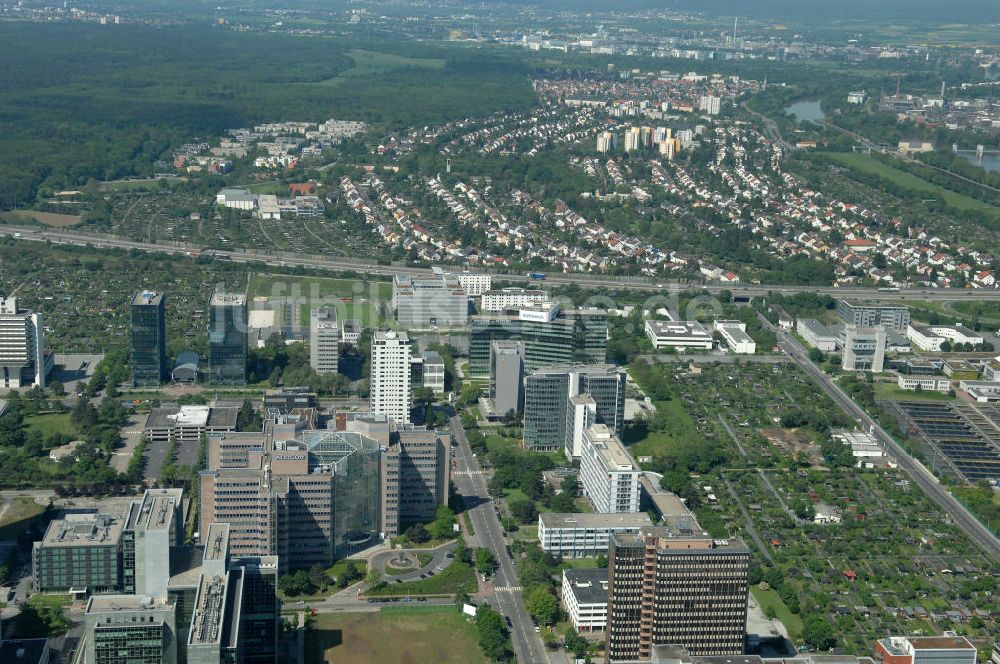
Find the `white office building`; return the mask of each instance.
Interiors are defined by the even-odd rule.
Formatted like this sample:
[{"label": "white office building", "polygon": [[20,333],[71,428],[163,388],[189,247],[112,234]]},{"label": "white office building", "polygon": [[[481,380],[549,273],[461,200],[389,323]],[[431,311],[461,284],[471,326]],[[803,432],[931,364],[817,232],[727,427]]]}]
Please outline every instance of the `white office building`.
[{"label": "white office building", "polygon": [[714,322],[714,327],[715,331],[719,332],[732,352],[738,354],[753,354],[757,351],[755,342],[746,332],[746,324],[737,320],[719,320]]},{"label": "white office building", "polygon": [[589,558],[608,554],[611,535],[616,533],[631,534],[637,533],[641,527],[653,525],[646,512],[625,512],[621,513],[539,513],[538,526],[538,535],[541,549],[554,556],[565,558]]},{"label": "white office building", "polygon": [[906,332],[907,338],[922,351],[935,352],[940,352],[944,343],[949,341],[952,345],[961,344],[970,344],[975,347],[984,343],[984,336],[962,325],[945,326],[941,325],[926,325],[910,323],[907,327]]},{"label": "white office building", "polygon": [[646,334],[651,340],[655,349],[659,350],[665,348],[677,348],[681,350],[694,349],[712,350],[713,345],[713,337],[699,321],[677,321],[647,320],[645,324]]},{"label": "white office building", "polygon": [[536,302],[546,302],[548,298],[547,293],[541,290],[530,290],[522,288],[513,287],[497,290],[490,290],[482,293],[480,311],[487,312],[502,312],[511,309],[517,309]]},{"label": "white office building", "polygon": [[886,341],[886,331],[884,327],[864,328],[853,325],[846,325],[844,331],[841,344],[843,348],[842,368],[846,371],[870,371],[874,373],[883,372]]},{"label": "white office building", "polygon": [[914,391],[918,390],[923,391],[947,393],[951,388],[951,380],[945,377],[918,375],[911,375],[899,374],[897,384],[900,389]]},{"label": "white office building", "polygon": [[638,512],[640,508],[640,498],[641,494],[640,481],[641,470],[618,437],[604,424],[593,424],[584,432],[581,453],[580,478],[583,485],[584,493],[592,502],[596,512],[603,513],[626,512]]},{"label": "white office building", "polygon": [[399,424],[406,424],[410,422],[411,389],[411,346],[407,333],[389,330],[376,330],[373,336],[371,347],[370,413],[384,415]]},{"label": "white office building", "polygon": [[44,387],[48,373],[51,368],[51,356],[47,359],[44,348],[44,327],[42,314],[19,309],[17,298],[0,298],[0,388],[18,388],[34,386]]},{"label": "white office building", "polygon": [[310,320],[310,366],[319,374],[334,374],[338,372],[339,347],[341,336],[341,329],[337,317],[336,310],[327,308],[312,309]]},{"label": "white office building", "polygon": [[835,333],[828,327],[815,319],[807,318],[798,318],[796,326],[796,331],[809,346],[824,352],[832,352],[836,350],[837,344],[837,338]]},{"label": "white office building", "polygon": [[562,582],[562,599],[565,609],[574,628],[579,633],[605,632],[607,624],[609,575],[606,568],[594,569],[564,570]]}]

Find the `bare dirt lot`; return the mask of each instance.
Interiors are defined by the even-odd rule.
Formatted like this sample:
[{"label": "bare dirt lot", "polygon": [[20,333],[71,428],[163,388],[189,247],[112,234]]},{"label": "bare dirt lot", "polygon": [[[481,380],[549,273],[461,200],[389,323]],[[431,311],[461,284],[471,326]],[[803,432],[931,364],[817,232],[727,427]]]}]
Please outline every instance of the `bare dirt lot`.
[{"label": "bare dirt lot", "polygon": [[760,430],[761,434],[765,436],[770,442],[781,450],[784,455],[793,456],[799,452],[806,454],[813,466],[821,466],[823,461],[821,449],[811,439],[808,434],[798,429],[786,429],[770,428]]},{"label": "bare dirt lot", "polygon": [[23,211],[5,213],[2,220],[14,223],[25,222],[33,220],[44,225],[59,228],[69,227],[78,224],[82,221],[82,217],[78,215],[72,215],[34,211]]}]

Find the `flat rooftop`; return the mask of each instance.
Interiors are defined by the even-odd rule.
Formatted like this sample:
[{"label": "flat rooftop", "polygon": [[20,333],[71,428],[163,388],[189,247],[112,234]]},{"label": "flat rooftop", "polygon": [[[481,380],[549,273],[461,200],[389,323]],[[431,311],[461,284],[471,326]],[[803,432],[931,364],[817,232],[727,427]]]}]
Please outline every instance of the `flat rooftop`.
[{"label": "flat rooftop", "polygon": [[133,509],[130,515],[129,525],[130,529],[147,530],[170,529],[175,513],[180,507],[183,495],[183,490],[179,488],[166,488],[164,489],[148,489],[145,493],[138,509]]},{"label": "flat rooftop", "polygon": [[48,527],[42,541],[42,547],[78,547],[104,545],[117,546],[126,522],[125,514],[93,513],[71,513],[52,521]]},{"label": "flat rooftop", "polygon": [[145,425],[145,429],[197,428],[235,428],[238,408],[232,407],[215,407],[196,405],[177,406],[173,404],[152,409],[149,414]]},{"label": "flat rooftop", "polygon": [[88,599],[87,613],[120,611],[143,611],[151,609],[162,609],[173,605],[165,600],[154,598],[148,595],[93,595]]},{"label": "flat rooftop", "polygon": [[225,614],[228,585],[227,577],[214,575],[206,576],[202,577],[195,602],[196,603],[192,617],[189,639],[189,644],[205,644],[221,642],[223,621]]},{"label": "flat rooftop", "polygon": [[599,455],[611,470],[639,470],[638,465],[619,438],[613,434],[605,424],[593,424],[584,433],[584,439],[590,441]]},{"label": "flat rooftop", "polygon": [[539,521],[547,528],[639,528],[652,525],[649,516],[644,512],[625,512],[621,513],[539,513]]},{"label": "flat rooftop", "polygon": [[40,664],[46,654],[48,645],[48,639],[44,638],[28,639],[7,640],[0,642],[0,662],[7,664]]},{"label": "flat rooftop", "polygon": [[229,524],[223,523],[213,523],[209,527],[205,541],[204,560],[225,560],[228,551],[230,534]]},{"label": "flat rooftop", "polygon": [[247,302],[246,294],[240,293],[214,293],[210,299],[210,306],[245,306]]},{"label": "flat rooftop", "polygon": [[648,330],[658,337],[683,338],[705,338],[710,339],[711,335],[699,321],[679,321],[647,320],[646,325]]},{"label": "flat rooftop", "polygon": [[152,306],[159,305],[163,300],[164,294],[159,292],[146,290],[137,292],[134,297],[132,303],[133,305]]},{"label": "flat rooftop", "polygon": [[607,568],[596,568],[594,569],[569,569],[564,571],[564,576],[571,585],[578,604],[590,604],[607,605],[609,598],[608,588],[609,578],[609,572]]}]

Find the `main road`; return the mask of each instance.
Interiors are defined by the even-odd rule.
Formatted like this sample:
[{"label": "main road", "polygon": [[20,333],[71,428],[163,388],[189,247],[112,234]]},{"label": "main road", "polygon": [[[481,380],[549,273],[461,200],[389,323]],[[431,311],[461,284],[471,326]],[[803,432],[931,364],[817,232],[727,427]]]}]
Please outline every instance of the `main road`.
[{"label": "main road", "polygon": [[914,482],[979,546],[995,561],[1000,562],[1000,540],[948,491],[924,465],[915,459],[887,432],[852,399],[848,396],[834,380],[808,359],[807,352],[799,342],[785,331],[776,329],[761,316],[762,324],[775,331],[780,348],[808,375],[813,378],[833,401],[875,436],[889,457],[902,469],[907,472]]},{"label": "main road", "polygon": [[450,420],[451,430],[457,442],[456,460],[457,472],[452,475],[457,490],[464,498],[477,539],[494,554],[497,564],[493,577],[495,592],[491,602],[497,610],[510,620],[512,642],[517,662],[524,664],[548,664],[550,660],[547,652],[524,605],[513,559],[507,554],[507,546],[487,484],[477,459],[473,454],[460,419],[457,415]]},{"label": "main road", "polygon": [[[0,235],[26,240],[109,249],[115,248],[189,256],[210,255],[222,260],[244,263],[264,263],[271,266],[300,267],[328,270],[352,270],[363,273],[388,276],[399,274],[427,276],[432,269],[415,267],[380,264],[374,259],[335,257],[249,249],[211,249],[197,245],[177,242],[151,243],[126,240],[112,236],[53,229],[0,225]],[[592,275],[583,273],[547,273],[545,283],[574,284],[584,287],[646,291],[653,291],[659,294],[687,291],[705,291],[714,295],[724,290],[735,296],[765,296],[772,292],[786,294],[810,292],[838,297],[885,301],[914,300],[969,300],[973,301],[1000,300],[1000,289],[905,289],[889,291],[866,288],[848,287],[733,284],[703,284],[699,282],[642,277]],[[528,279],[527,272],[493,273],[497,279]]]}]

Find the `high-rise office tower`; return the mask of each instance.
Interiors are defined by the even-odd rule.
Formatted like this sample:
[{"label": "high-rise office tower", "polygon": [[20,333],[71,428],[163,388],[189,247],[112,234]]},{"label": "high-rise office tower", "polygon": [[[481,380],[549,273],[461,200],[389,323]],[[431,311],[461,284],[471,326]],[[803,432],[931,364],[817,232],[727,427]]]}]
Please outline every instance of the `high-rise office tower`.
[{"label": "high-rise office tower", "polygon": [[217,293],[211,297],[209,309],[209,382],[218,385],[241,385],[246,383],[247,343],[247,302],[245,294]]},{"label": "high-rise office tower", "polygon": [[494,411],[497,415],[503,416],[510,412],[519,413],[523,411],[524,343],[517,341],[510,341],[498,340],[491,343],[490,374],[490,397],[493,401]]},{"label": "high-rise office tower", "polygon": [[328,308],[318,308],[312,310],[310,320],[310,366],[319,374],[334,374],[338,372],[339,348],[341,337],[340,323],[338,323],[336,310]]},{"label": "high-rise office tower", "polygon": [[50,358],[46,356],[44,348],[44,329],[42,314],[19,308],[17,298],[0,298],[0,388],[17,388],[35,385],[44,387],[51,364]]},{"label": "high-rise office tower", "polygon": [[165,378],[168,370],[167,361],[165,317],[165,297],[163,293],[143,290],[135,294],[131,304],[131,324],[130,329],[132,376],[132,385],[136,387],[157,387]]},{"label": "high-rise office tower", "polygon": [[578,441],[572,442],[574,424],[567,425],[569,415],[578,413],[575,405],[570,403],[572,397],[583,394],[589,394],[595,403],[596,409],[595,421],[605,424],[614,434],[622,434],[624,425],[625,378],[613,365],[575,365],[544,367],[529,375],[525,381],[524,402],[524,436],[525,446],[532,449],[553,450],[564,449],[571,458],[579,457]]},{"label": "high-rise office tower", "polygon": [[745,639],[750,551],[741,540],[715,540],[702,530],[691,514],[682,507],[675,514],[665,516],[665,525],[644,527],[636,534],[617,533],[612,535],[609,557],[609,589],[607,647],[607,662],[649,660],[654,646],[667,644],[683,646],[694,655],[735,655],[743,653]]},{"label": "high-rise office tower", "polygon": [[411,350],[410,341],[406,332],[377,330],[372,339],[371,348],[370,395],[370,413],[387,416],[400,424],[410,423],[411,388],[410,371]]}]

